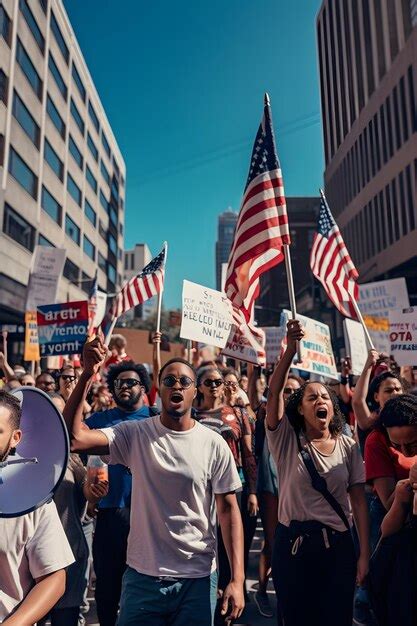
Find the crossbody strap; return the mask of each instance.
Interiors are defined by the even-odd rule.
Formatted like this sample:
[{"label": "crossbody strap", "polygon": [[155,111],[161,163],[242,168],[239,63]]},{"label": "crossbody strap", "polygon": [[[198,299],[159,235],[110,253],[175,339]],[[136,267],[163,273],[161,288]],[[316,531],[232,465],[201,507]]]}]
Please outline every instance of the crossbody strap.
[{"label": "crossbody strap", "polygon": [[302,448],[298,432],[296,430],[295,432],[297,440],[298,449],[301,455],[303,461],[310,476],[313,488],[321,494],[341,519],[349,532],[350,530],[350,526],[347,518],[340,504],[333,495],[329,492],[326,481],[323,476],[320,475],[316,467],[308,449]]}]

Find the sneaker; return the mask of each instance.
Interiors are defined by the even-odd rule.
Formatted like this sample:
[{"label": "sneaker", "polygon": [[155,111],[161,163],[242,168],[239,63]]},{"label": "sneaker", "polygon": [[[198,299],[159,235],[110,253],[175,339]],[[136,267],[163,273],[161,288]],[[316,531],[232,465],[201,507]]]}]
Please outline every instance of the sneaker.
[{"label": "sneaker", "polygon": [[254,600],[257,607],[260,615],[267,618],[272,618],[274,614],[271,607],[269,600],[268,594],[257,591],[254,595]]}]

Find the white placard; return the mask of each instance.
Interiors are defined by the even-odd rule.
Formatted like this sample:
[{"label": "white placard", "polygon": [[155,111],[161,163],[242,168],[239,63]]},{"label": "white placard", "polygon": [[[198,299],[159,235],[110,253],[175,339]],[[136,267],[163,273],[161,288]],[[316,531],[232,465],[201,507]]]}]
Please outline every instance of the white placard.
[{"label": "white placard", "polygon": [[186,280],[183,283],[182,304],[182,321],[180,333],[180,337],[223,348],[226,344],[228,338],[232,327],[232,313],[231,304],[227,297],[223,293]]},{"label": "white placard", "polygon": [[257,365],[264,366],[266,361],[265,356],[265,334],[261,328],[250,326],[243,324],[239,329],[235,326],[230,334],[225,347],[222,351],[222,355]]},{"label": "white placard", "polygon": [[274,365],[278,359],[281,349],[282,343],[285,333],[285,328],[281,326],[274,327],[263,327],[262,329],[265,334],[265,341],[266,363],[268,365]]},{"label": "white placard", "polygon": [[404,310],[394,311],[390,312],[390,354],[400,366],[417,366],[417,307],[412,307]]},{"label": "white placard", "polygon": [[36,311],[37,307],[53,303],[55,303],[59,281],[64,267],[66,255],[66,249],[36,245],[32,260],[32,266],[27,291],[26,310],[32,310]]},{"label": "white placard", "polygon": [[104,318],[106,312],[107,294],[97,289],[96,302],[96,308],[94,318],[92,325],[93,328],[98,328]]},{"label": "white placard", "polygon": [[347,355],[351,357],[352,371],[354,375],[359,375],[362,373],[368,354],[367,344],[364,330],[360,323],[348,318],[343,319],[345,342]]},{"label": "white placard", "polygon": [[[302,361],[301,363],[296,362],[296,356],[294,362],[294,367],[301,370],[325,377],[339,380],[339,376],[337,370],[331,342],[331,338],[329,326],[323,323],[307,317],[297,314],[297,318],[301,323],[305,332],[305,336],[300,342]],[[281,325],[286,329],[287,323],[292,317],[291,311],[283,310],[281,317]]]}]

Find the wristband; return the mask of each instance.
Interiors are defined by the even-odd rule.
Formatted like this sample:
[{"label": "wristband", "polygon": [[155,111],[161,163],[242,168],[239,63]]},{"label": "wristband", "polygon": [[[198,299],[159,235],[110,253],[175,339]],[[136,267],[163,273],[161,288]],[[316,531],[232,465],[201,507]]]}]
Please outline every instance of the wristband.
[{"label": "wristband", "polygon": [[340,384],[344,385],[348,384],[349,381],[347,376],[341,376],[340,379]]}]

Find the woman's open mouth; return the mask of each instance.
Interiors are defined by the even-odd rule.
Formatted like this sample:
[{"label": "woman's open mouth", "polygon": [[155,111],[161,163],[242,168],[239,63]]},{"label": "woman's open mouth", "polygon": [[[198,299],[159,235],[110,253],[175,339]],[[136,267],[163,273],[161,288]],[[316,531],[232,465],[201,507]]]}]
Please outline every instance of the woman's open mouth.
[{"label": "woman's open mouth", "polygon": [[328,412],[326,407],[321,407],[317,409],[316,413],[316,417],[321,420],[326,420]]}]

